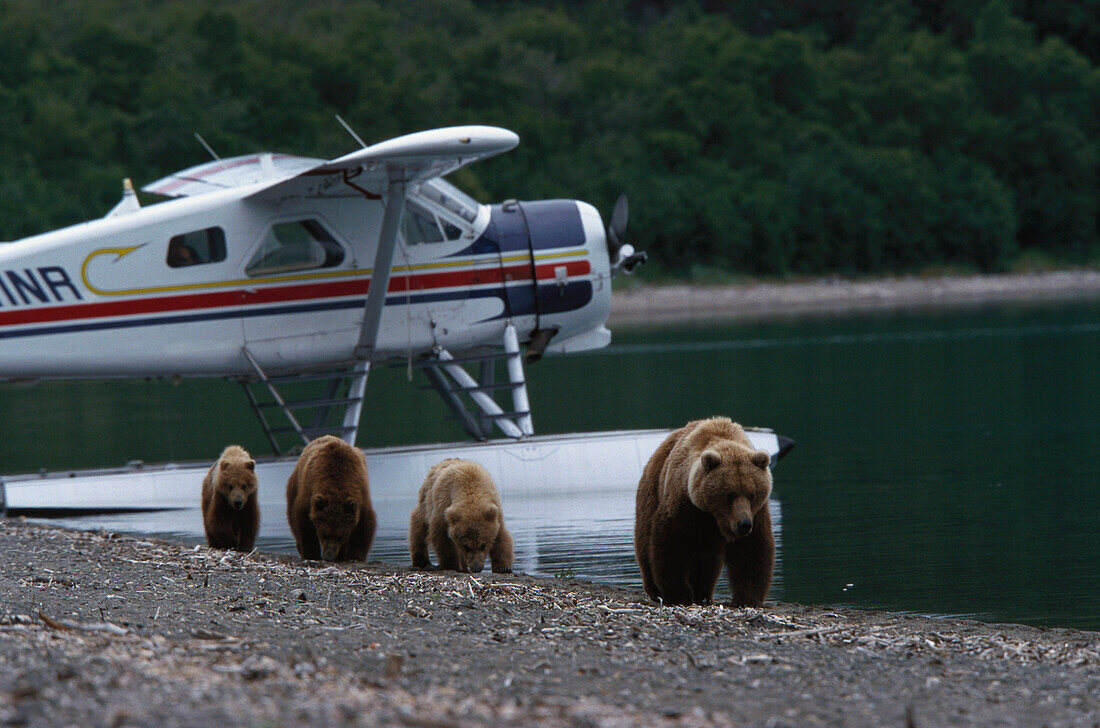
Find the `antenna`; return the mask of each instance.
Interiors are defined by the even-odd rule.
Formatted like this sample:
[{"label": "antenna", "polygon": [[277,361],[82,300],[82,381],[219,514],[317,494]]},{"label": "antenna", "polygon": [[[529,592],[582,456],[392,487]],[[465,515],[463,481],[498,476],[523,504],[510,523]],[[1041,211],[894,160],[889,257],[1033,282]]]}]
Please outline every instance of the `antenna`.
[{"label": "antenna", "polygon": [[198,132],[195,132],[194,135],[199,142],[214,159],[215,161],[222,162],[221,158],[217,155],[211,147],[203,138]]},{"label": "antenna", "polygon": [[345,121],[339,114],[335,114],[335,118],[354,139],[359,143],[361,147],[366,148],[368,146]]}]

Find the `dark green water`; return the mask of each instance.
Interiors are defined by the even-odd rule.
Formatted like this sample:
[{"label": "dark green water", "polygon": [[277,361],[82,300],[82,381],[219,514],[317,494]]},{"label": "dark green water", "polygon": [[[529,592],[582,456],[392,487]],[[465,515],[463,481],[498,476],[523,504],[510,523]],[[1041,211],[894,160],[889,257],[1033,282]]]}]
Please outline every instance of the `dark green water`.
[{"label": "dark green water", "polygon": [[[913,612],[973,615],[986,620],[1100,628],[1100,301],[1085,303],[781,320],[756,323],[716,323],[616,330],[614,345],[599,352],[546,359],[528,371],[538,433],[674,426],[701,416],[723,413],[747,424],[769,426],[799,443],[776,471],[775,496],[782,504],[781,580],[775,597],[808,604],[844,604]],[[266,442],[237,385],[219,381],[181,382],[56,383],[26,389],[0,385],[0,473],[119,464],[129,460],[207,460],[229,441],[239,441],[254,452],[265,452]],[[372,372],[361,446],[462,439],[434,394],[407,384],[403,368]],[[631,553],[609,556],[633,580]]]}]

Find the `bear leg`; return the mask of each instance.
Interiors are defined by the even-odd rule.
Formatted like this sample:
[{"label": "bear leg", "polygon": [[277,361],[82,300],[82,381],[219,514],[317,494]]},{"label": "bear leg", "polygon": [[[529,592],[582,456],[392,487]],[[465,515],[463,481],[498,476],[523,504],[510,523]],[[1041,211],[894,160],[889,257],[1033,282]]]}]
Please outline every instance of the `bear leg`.
[{"label": "bear leg", "polygon": [[297,529],[293,529],[298,550],[302,559],[307,560],[321,560],[321,554],[320,543],[315,529],[309,517],[307,505],[299,515],[297,521],[298,525]]},{"label": "bear leg", "polygon": [[641,574],[644,591],[655,601],[661,598],[658,590],[654,581],[652,565],[648,553],[648,543],[636,540],[635,545],[635,552],[636,558]]},{"label": "bear leg", "polygon": [[236,547],[237,541],[234,532],[231,513],[228,513],[216,503],[213,503],[205,515],[204,520],[204,529],[206,533],[208,545],[213,548],[224,549],[232,549]]},{"label": "bear leg", "polygon": [[749,606],[758,607],[762,605],[772,582],[775,557],[775,546],[770,515],[767,504],[755,515],[753,528],[749,535],[729,543],[726,548],[726,562],[732,597],[731,605],[735,607]]},{"label": "bear leg", "polygon": [[376,516],[372,508],[365,508],[361,514],[359,520],[341,551],[344,560],[365,561],[371,545],[376,528]]},{"label": "bear leg", "polygon": [[247,552],[251,551],[254,547],[259,528],[259,511],[255,496],[253,496],[240,515],[238,529],[237,547],[240,551]]},{"label": "bear leg", "polygon": [[663,574],[659,573],[655,581],[658,593],[657,598],[661,600],[665,606],[690,605],[695,603],[694,592],[685,570],[680,570],[676,573]]},{"label": "bear leg", "polygon": [[207,538],[208,544],[211,548],[224,549],[232,549],[236,547],[237,542],[232,533],[224,530],[215,528],[207,531]]},{"label": "bear leg", "polygon": [[653,566],[652,574],[655,594],[650,594],[654,599],[659,599],[666,605],[690,605],[695,603],[695,595],[690,579],[689,560],[682,555],[667,549],[663,551],[655,548],[651,554],[651,562]]},{"label": "bear leg", "polygon": [[689,579],[693,592],[694,603],[707,605],[711,603],[715,587],[721,572],[723,560],[721,551],[716,553],[697,556],[692,564]]},{"label": "bear leg", "polygon": [[460,557],[457,549],[447,533],[447,526],[445,520],[440,519],[439,523],[433,523],[429,528],[429,539],[437,557],[439,568],[444,570],[465,571],[465,565]]},{"label": "bear leg", "polygon": [[502,524],[496,540],[490,550],[489,555],[493,573],[511,573],[514,556],[514,542],[510,533]]},{"label": "bear leg", "polygon": [[423,569],[431,568],[427,539],[428,533],[428,528],[419,505],[414,508],[410,517],[409,538],[409,547],[413,567]]},{"label": "bear leg", "polygon": [[658,523],[652,525],[648,547],[644,547],[648,558],[649,569],[654,589],[653,592],[647,591],[653,599],[660,599],[665,605],[690,605],[695,603],[695,593],[691,581],[691,568],[697,557],[696,545],[693,538],[671,523]]}]

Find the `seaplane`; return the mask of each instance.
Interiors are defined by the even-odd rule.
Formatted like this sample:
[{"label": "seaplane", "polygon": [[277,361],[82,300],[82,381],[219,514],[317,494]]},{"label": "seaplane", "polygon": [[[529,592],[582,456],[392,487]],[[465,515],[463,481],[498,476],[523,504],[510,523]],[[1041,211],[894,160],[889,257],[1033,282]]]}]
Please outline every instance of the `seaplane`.
[{"label": "seaplane", "polygon": [[[365,450],[382,542],[388,527],[401,538],[418,488],[430,465],[449,456],[481,461],[497,481],[508,509],[509,494],[615,493],[619,511],[633,513],[633,491],[645,462],[669,430],[535,435],[524,370],[547,353],[566,353],[606,347],[613,277],[630,274],[646,257],[624,240],[628,211],[621,197],[606,225],[594,206],[577,200],[508,201],[482,205],[443,178],[466,165],[512,150],[520,139],[510,130],[488,126],[460,126],[423,131],[368,145],[344,124],[361,148],[330,161],[270,152],[219,158],[176,172],[141,188],[161,201],[142,205],[128,179],[119,203],[101,218],[0,245],[0,381],[30,382],[47,379],[218,377],[239,381],[270,442],[272,454],[256,465],[261,487],[261,537],[285,525],[283,490],[294,461],[293,450],[326,432],[355,444],[371,368],[400,361],[423,372],[470,438],[462,442]],[[198,490],[209,461],[0,476],[0,504],[8,513],[58,518],[138,512],[159,514],[159,531],[202,537]],[[792,443],[768,429],[751,430],[752,442],[778,459]],[[567,517],[559,506],[531,505],[532,518]]]}]

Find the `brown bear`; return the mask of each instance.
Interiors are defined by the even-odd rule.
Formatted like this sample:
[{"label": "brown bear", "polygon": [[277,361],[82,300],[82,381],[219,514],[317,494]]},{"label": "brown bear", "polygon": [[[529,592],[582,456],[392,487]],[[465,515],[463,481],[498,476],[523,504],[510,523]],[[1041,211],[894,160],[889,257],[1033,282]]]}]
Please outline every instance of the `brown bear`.
[{"label": "brown bear", "polygon": [[376,515],[371,505],[367,469],[363,453],[337,437],[326,435],[311,441],[303,450],[295,467],[288,480],[286,493],[288,521],[302,559],[333,561],[354,560],[365,561],[376,530]]},{"label": "brown bear", "polygon": [[635,550],[645,590],[650,597],[669,605],[709,604],[724,561],[727,567],[733,606],[761,606],[772,581],[775,551],[768,501],[772,486],[769,453],[755,449],[739,425],[724,417],[693,421],[670,434],[651,456],[640,479],[636,499]]},{"label": "brown bear", "polygon": [[208,543],[210,547],[248,551],[252,550],[259,528],[260,516],[257,496],[258,482],[255,470],[255,462],[244,449],[236,445],[229,445],[223,452],[216,463],[209,468],[202,485],[201,499],[204,527]]},{"label": "brown bear", "polygon": [[504,525],[500,497],[491,477],[482,465],[472,461],[452,458],[433,465],[419,491],[418,502],[410,517],[409,543],[413,567],[431,568],[428,545],[434,549],[441,569],[475,573],[482,572],[487,556],[491,561],[492,572],[511,573],[515,547],[512,537]]}]

